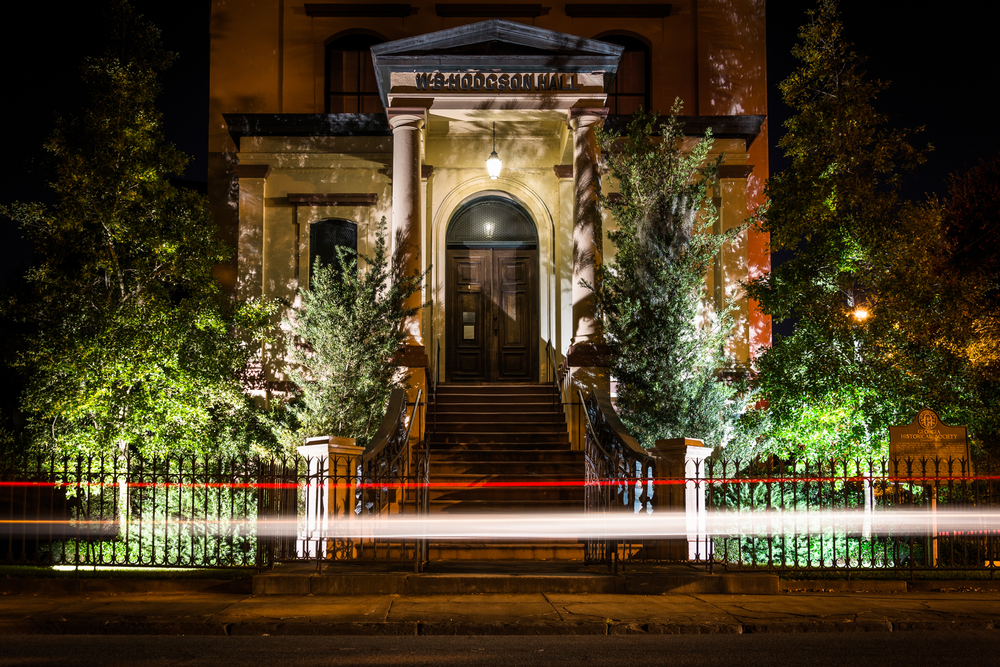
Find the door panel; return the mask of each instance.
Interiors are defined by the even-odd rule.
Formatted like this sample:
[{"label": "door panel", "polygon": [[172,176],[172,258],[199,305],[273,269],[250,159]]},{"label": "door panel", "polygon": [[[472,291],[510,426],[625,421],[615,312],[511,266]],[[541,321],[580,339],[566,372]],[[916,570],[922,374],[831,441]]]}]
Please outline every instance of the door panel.
[{"label": "door panel", "polygon": [[478,249],[461,251],[447,250],[448,271],[447,318],[448,322],[447,375],[452,380],[488,380],[491,375],[489,348],[492,340],[491,299],[493,270],[491,251]]},{"label": "door panel", "polygon": [[509,381],[537,381],[538,311],[537,251],[514,249],[447,250],[449,282],[446,287],[447,319],[448,325],[446,377],[450,380]]},{"label": "door panel", "polygon": [[538,316],[533,297],[537,290],[537,281],[532,280],[537,269],[537,251],[495,249],[493,253],[496,276],[495,298],[497,322],[497,345],[498,367],[497,380],[518,381],[532,381],[538,379],[531,374],[533,368],[532,357],[537,354]]}]

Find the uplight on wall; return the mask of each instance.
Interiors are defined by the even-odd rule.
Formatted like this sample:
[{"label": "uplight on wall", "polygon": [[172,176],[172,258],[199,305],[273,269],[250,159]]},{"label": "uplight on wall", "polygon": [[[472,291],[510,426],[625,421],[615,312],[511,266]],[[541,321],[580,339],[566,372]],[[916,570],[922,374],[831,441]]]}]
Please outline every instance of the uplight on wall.
[{"label": "uplight on wall", "polygon": [[492,152],[486,161],[487,170],[491,180],[495,180],[498,179],[502,166],[502,162],[495,149],[495,121],[493,124],[493,150]]}]

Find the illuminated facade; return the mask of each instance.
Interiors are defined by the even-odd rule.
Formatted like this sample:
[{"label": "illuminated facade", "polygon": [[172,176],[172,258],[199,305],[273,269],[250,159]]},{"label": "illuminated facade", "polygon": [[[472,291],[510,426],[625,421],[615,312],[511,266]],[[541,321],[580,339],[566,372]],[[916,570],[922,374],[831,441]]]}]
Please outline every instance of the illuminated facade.
[{"label": "illuminated facade", "polygon": [[[715,196],[724,229],[740,223],[760,199],[768,172],[763,0],[684,0],[670,4],[451,4],[303,3],[290,0],[213,0],[210,123],[210,196],[216,219],[238,251],[238,259],[221,270],[222,280],[244,298],[263,295],[292,302],[297,290],[308,285],[310,265],[343,244],[368,253],[383,215],[405,244],[411,270],[431,269],[418,302],[431,302],[407,327],[407,347],[399,362],[412,368],[417,387],[434,363],[442,380],[537,381],[550,377],[549,342],[571,383],[606,382],[606,351],[594,328],[592,296],[579,283],[593,275],[593,263],[614,254],[604,233],[616,223],[597,204],[598,189],[612,187],[599,173],[594,129],[604,123],[622,126],[624,117],[640,106],[666,111],[680,97],[691,142],[711,126],[724,163]],[[768,269],[767,238],[750,231],[723,253],[708,280],[709,295],[738,289],[739,282]],[[746,363],[755,347],[770,343],[770,321],[744,299],[729,349],[734,364]],[[498,178],[490,179],[485,161],[494,149],[503,164]],[[265,363],[268,381],[280,383],[280,363]]]}]

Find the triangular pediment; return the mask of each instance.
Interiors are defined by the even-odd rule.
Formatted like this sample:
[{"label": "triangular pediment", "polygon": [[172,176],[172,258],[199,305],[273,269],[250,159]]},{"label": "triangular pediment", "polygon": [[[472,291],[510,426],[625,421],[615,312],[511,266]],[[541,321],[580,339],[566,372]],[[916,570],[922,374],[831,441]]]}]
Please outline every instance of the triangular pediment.
[{"label": "triangular pediment", "polygon": [[558,73],[562,76],[575,73],[599,73],[607,87],[616,73],[623,48],[617,45],[500,19],[494,19],[376,45],[371,48],[378,85],[383,102],[387,107],[393,73],[460,72],[465,71],[527,73]]},{"label": "triangular pediment", "polygon": [[500,19],[485,21],[376,45],[371,48],[377,65],[379,59],[392,56],[455,55],[531,55],[550,56],[556,54],[567,56],[602,56],[613,58],[616,64],[624,47],[608,43],[535,27]]}]

